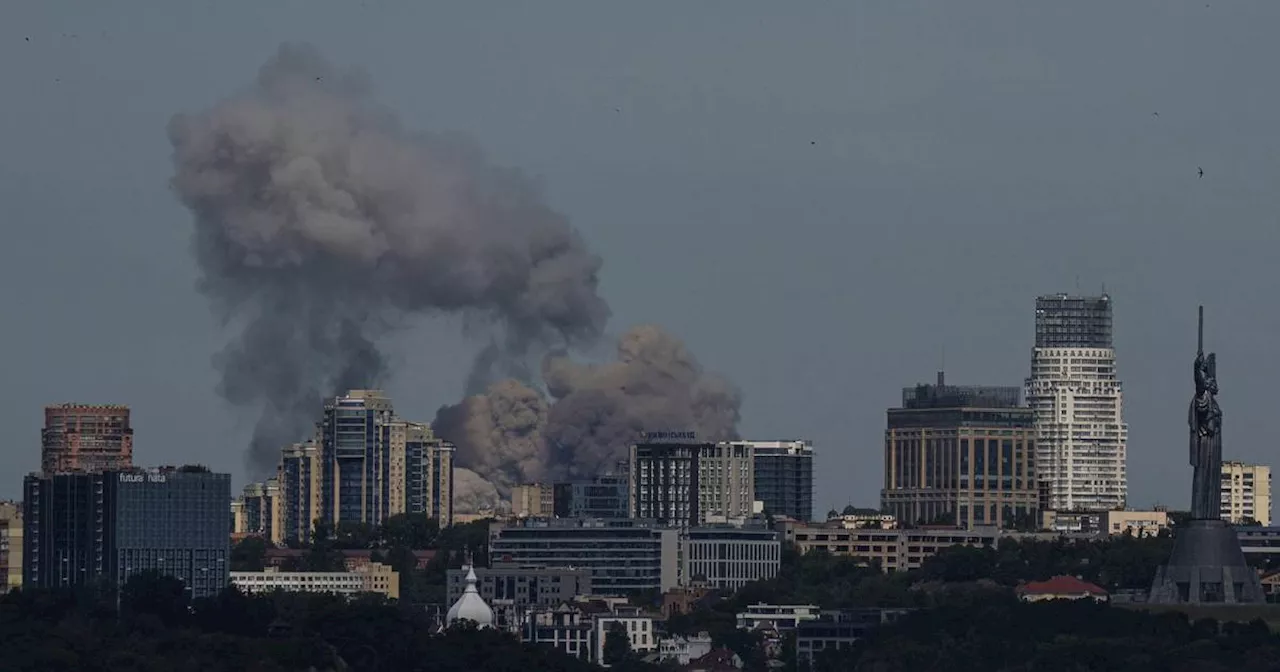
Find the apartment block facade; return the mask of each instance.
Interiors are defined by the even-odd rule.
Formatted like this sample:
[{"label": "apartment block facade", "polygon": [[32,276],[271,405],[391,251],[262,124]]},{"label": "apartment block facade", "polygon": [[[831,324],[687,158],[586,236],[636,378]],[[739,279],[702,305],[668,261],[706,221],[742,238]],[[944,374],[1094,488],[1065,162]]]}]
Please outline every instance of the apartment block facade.
[{"label": "apartment block facade", "polygon": [[1035,521],[1039,492],[1036,475],[1036,432],[1032,410],[1021,406],[1019,387],[949,386],[940,372],[936,384],[904,388],[901,407],[888,410],[885,438],[884,487],[881,493],[881,509],[905,524],[943,524],[964,527],[992,525],[1009,528],[1019,523],[1030,525]]},{"label": "apartment block facade", "polygon": [[1221,517],[1234,524],[1246,524],[1252,522],[1264,527],[1271,526],[1271,467],[1266,465],[1247,464],[1236,461],[1224,461],[1222,465],[1221,490]]},{"label": "apartment block facade", "polygon": [[630,517],[655,520],[660,525],[674,526],[698,526],[708,522],[750,518],[754,513],[754,448],[750,443],[736,442],[705,443],[647,442],[632,445],[630,453],[629,476]]},{"label": "apartment block facade", "polygon": [[443,528],[452,524],[453,445],[436,437],[429,425],[406,421],[395,416],[391,401],[378,390],[354,390],[326,402],[315,438],[283,448],[276,477],[246,486],[241,498],[233,506],[238,534],[258,534],[274,543],[309,540],[317,520],[332,525],[347,521],[376,525],[397,514],[422,514],[435,518]]},{"label": "apartment block facade", "polygon": [[1039,297],[1036,302],[1035,335],[1030,377],[1025,381],[1026,401],[1035,413],[1037,436],[1036,468],[1040,479],[1042,509],[1061,511],[1105,511],[1125,508],[1127,500],[1127,451],[1128,427],[1123,418],[1123,390],[1116,371],[1116,353],[1112,340],[1112,303],[1108,295],[1082,297],[1059,294]]},{"label": "apartment block facade", "polygon": [[46,474],[78,472],[100,472],[108,470],[129,469],[132,465],[133,431],[131,426],[129,406],[120,405],[97,405],[73,403],[45,406],[45,420],[41,435],[41,471]]},{"label": "apartment block facade", "polygon": [[751,445],[754,456],[754,497],[763,503],[764,511],[776,516],[784,516],[803,521],[813,520],[813,490],[814,448],[810,440],[785,440],[780,441],[754,441],[734,442]]}]

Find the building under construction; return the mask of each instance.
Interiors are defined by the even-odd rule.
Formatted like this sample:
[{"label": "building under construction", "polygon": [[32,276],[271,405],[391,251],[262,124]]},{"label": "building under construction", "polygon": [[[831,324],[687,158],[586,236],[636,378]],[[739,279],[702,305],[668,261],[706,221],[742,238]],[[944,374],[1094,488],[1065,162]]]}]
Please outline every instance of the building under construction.
[{"label": "building under construction", "polygon": [[1064,293],[1040,296],[1036,299],[1035,348],[1112,348],[1112,306],[1108,295],[1088,297],[1068,295]]}]

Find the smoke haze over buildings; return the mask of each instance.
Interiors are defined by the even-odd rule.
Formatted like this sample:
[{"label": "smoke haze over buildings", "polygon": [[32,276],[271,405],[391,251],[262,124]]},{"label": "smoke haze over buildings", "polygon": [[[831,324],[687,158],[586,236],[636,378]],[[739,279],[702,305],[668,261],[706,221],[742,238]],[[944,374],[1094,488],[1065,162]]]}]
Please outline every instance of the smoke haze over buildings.
[{"label": "smoke haze over buildings", "polygon": [[[304,437],[318,417],[322,398],[348,389],[381,385],[389,374],[380,342],[407,317],[443,313],[463,314],[470,333],[490,341],[477,357],[463,402],[440,410],[437,432],[459,445],[458,463],[485,478],[460,477],[462,495],[483,499],[521,479],[584,475],[620,456],[618,449],[646,425],[695,427],[712,438],[734,436],[740,396],[727,382],[704,374],[680,342],[653,326],[633,330],[620,340],[618,362],[580,366],[564,353],[599,340],[611,312],[597,291],[600,262],[565,218],[548,207],[531,181],[517,171],[491,165],[466,138],[411,132],[375,100],[366,74],[333,67],[311,46],[286,44],[262,67],[253,85],[201,112],[174,116],[167,129],[173,149],[173,190],[195,219],[194,252],[201,270],[200,288],[234,338],[213,360],[221,375],[219,393],[231,404],[260,411],[248,456],[249,469],[260,474],[274,467],[280,447]],[[529,363],[549,352],[542,364],[544,395]]]}]

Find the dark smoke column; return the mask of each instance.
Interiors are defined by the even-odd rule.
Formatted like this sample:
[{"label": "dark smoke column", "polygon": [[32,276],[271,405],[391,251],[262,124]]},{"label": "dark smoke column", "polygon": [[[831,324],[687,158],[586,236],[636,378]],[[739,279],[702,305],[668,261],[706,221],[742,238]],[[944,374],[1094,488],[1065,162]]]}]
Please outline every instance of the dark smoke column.
[{"label": "dark smoke column", "polygon": [[199,286],[219,318],[237,334],[214,361],[222,376],[218,392],[232,404],[261,411],[247,461],[258,474],[274,466],[280,446],[303,438],[320,412],[322,398],[348,389],[380,386],[388,374],[379,340],[407,316],[440,312],[460,313],[490,330],[494,345],[486,351],[473,378],[476,387],[492,381],[491,371],[522,371],[525,360],[547,349],[590,343],[600,336],[610,311],[596,291],[600,264],[565,218],[549,208],[529,181],[518,172],[490,165],[473,145],[461,139],[405,131],[393,115],[375,101],[366,75],[335,69],[308,45],[285,45],[264,65],[250,88],[198,113],[174,116],[169,126],[175,172],[171,187],[195,218],[194,252],[202,273]]}]

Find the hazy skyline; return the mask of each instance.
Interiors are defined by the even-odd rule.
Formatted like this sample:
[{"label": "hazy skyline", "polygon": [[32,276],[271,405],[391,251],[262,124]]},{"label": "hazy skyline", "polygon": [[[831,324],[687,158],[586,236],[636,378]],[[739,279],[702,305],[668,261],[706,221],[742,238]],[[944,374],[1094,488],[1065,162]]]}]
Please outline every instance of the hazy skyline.
[{"label": "hazy skyline", "polygon": [[[22,473],[38,468],[42,406],[65,401],[132,405],[137,464],[204,462],[242,481],[254,416],[235,412],[218,397],[211,357],[228,339],[195,289],[192,218],[167,187],[172,170],[166,126],[174,113],[198,111],[244,88],[282,41],[309,41],[334,63],[366,69],[375,90],[410,130],[469,134],[495,164],[518,168],[537,179],[550,206],[566,215],[603,260],[600,291],[613,309],[609,335],[652,322],[681,337],[703,365],[741,387],[745,438],[812,438],[818,452],[816,509],[877,503],[881,485],[884,415],[906,385],[933,380],[945,350],[947,380],[956,384],[1020,385],[1029,372],[1035,296],[1057,291],[1112,294],[1118,371],[1125,388],[1131,505],[1188,503],[1186,406],[1191,396],[1196,304],[1206,305],[1206,349],[1218,352],[1225,458],[1272,463],[1269,391],[1280,370],[1272,345],[1280,318],[1267,302],[1280,286],[1271,268],[1280,233],[1280,141],[1270,128],[1280,96],[1268,83],[1279,48],[1269,34],[1280,11],[1273,3],[892,3],[581,3],[432,6],[377,2],[206,3],[196,6],[22,2],[0,8],[0,75],[13,93],[0,113],[0,212],[9,235],[0,257],[4,397],[0,417],[12,437],[0,455],[0,497],[20,497]],[[462,337],[459,319],[433,318],[395,334],[390,392],[401,415],[422,422],[461,398],[475,344]]]}]

